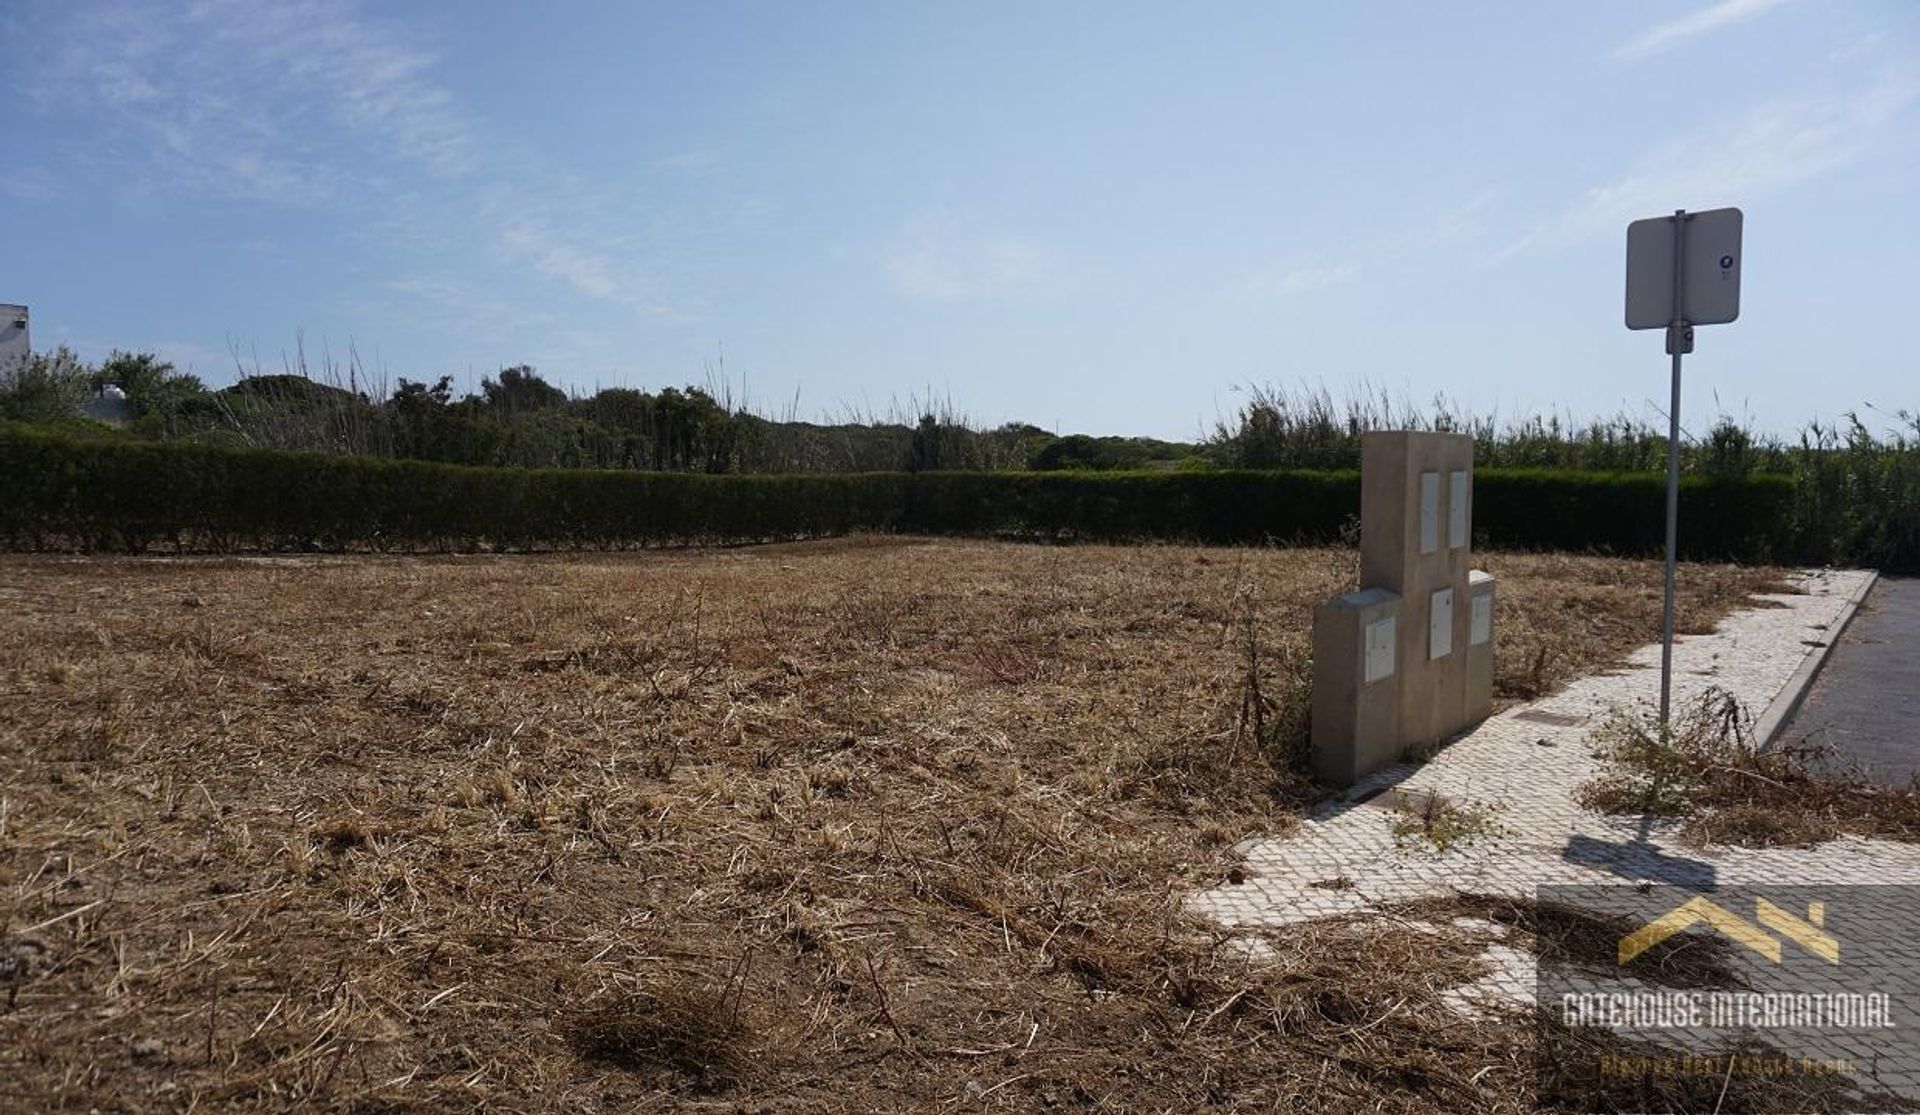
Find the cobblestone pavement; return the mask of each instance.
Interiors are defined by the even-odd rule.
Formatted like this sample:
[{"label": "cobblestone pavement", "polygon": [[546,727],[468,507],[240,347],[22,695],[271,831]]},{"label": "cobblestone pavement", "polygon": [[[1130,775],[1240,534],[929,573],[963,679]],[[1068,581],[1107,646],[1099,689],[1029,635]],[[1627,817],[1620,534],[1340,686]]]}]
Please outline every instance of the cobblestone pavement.
[{"label": "cobblestone pavement", "polygon": [[[1370,776],[1339,801],[1324,804],[1287,837],[1250,839],[1242,844],[1245,881],[1191,895],[1190,908],[1228,927],[1257,930],[1419,898],[1460,892],[1530,897],[1537,885],[1650,880],[1695,889],[1729,884],[1920,883],[1920,846],[1845,837],[1810,849],[1693,849],[1677,843],[1672,821],[1597,815],[1576,805],[1573,792],[1601,769],[1587,734],[1609,712],[1638,705],[1650,710],[1658,692],[1659,647],[1637,650],[1625,670],[1578,680],[1550,698],[1503,710],[1422,764],[1397,766]],[[1808,571],[1796,577],[1805,594],[1767,596],[1776,606],[1750,608],[1731,615],[1710,635],[1680,637],[1675,646],[1674,702],[1678,708],[1711,685],[1731,692],[1756,715],[1775,697],[1868,574],[1849,571]],[[1396,840],[1397,803],[1424,801],[1437,794],[1465,816],[1484,808],[1491,822],[1483,834],[1440,851],[1422,839]]]},{"label": "cobblestone pavement", "polygon": [[[1697,849],[1677,843],[1674,822],[1594,814],[1577,806],[1573,793],[1603,767],[1587,737],[1603,716],[1637,706],[1650,714],[1658,693],[1659,647],[1639,649],[1621,672],[1581,679],[1548,699],[1504,710],[1426,761],[1381,771],[1315,812],[1288,836],[1243,841],[1244,881],[1192,894],[1189,907],[1232,929],[1250,956],[1272,953],[1262,934],[1317,917],[1375,912],[1399,902],[1462,892],[1532,898],[1541,884],[1659,883],[1693,890],[1740,885],[1770,887],[1879,883],[1920,884],[1920,846],[1847,837],[1808,849]],[[1675,646],[1675,706],[1681,707],[1711,685],[1731,692],[1756,716],[1777,696],[1868,576],[1850,571],[1809,571],[1795,579],[1805,593],[1768,597],[1776,606],[1753,607],[1726,618],[1712,634],[1681,638]],[[1535,1006],[1536,957],[1510,943],[1506,928],[1474,917],[1413,924],[1425,931],[1463,933],[1482,941],[1486,974],[1446,995],[1459,1014],[1477,1018]],[[1909,1012],[1895,1041],[1836,1038],[1829,1050],[1852,1059],[1858,1080],[1909,1097],[1920,1097],[1920,1049],[1904,1035],[1919,1032]],[[1395,837],[1398,803],[1416,804],[1438,796],[1468,815],[1484,809],[1490,822],[1479,835],[1439,851],[1428,840]],[[1909,916],[1883,926],[1877,918],[1853,919],[1849,949],[1858,949],[1863,931],[1900,942],[1892,951],[1911,960]],[[1715,1048],[1723,1034],[1671,1032],[1642,1035],[1670,1048]],[[1862,991],[1838,968],[1814,983],[1835,991]],[[1901,1000],[1915,978],[1894,979]]]}]

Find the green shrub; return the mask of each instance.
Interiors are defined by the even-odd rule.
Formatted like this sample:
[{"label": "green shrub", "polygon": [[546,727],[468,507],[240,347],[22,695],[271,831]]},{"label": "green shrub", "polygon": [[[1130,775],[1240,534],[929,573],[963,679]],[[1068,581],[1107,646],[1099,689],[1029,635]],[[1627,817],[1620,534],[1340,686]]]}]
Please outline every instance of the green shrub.
[{"label": "green shrub", "polygon": [[128,440],[83,442],[17,430],[0,434],[0,467],[9,478],[0,505],[0,531],[13,546],[85,549],[248,549],[606,547],[687,541],[750,541],[893,529],[906,500],[901,475],[719,476],[592,470],[529,470]]},{"label": "green shrub", "polygon": [[[1658,473],[1599,473],[1565,470],[1480,470],[1475,473],[1473,513],[1475,530],[1497,545],[1531,549],[1651,554],[1664,550],[1666,478]],[[1796,558],[1804,547],[1792,530],[1793,481],[1781,475],[1763,475],[1743,478],[1684,476],[1681,486],[1679,545],[1683,558],[1758,561]]]},{"label": "green shrub", "polygon": [[913,532],[1003,535],[1071,540],[1114,541],[1160,538],[1216,543],[1275,541],[1327,541],[1338,537],[1340,523],[1358,507],[1358,474],[1349,472],[1234,472],[925,473],[914,476],[902,525]]},{"label": "green shrub", "polygon": [[1794,527],[1804,560],[1845,562],[1897,572],[1920,572],[1920,414],[1903,410],[1895,414],[1904,427],[1884,436],[1870,432],[1856,415],[1849,415],[1845,426],[1810,425],[1803,434],[1802,445],[1792,456],[1795,482]]},{"label": "green shrub", "polygon": [[[1179,540],[1216,543],[1335,542],[1359,508],[1359,476],[1355,472],[1207,471],[1006,473],[954,472],[758,475],[504,468],[117,438],[81,439],[18,427],[0,427],[0,542],[14,547],[78,549],[398,549],[601,548],[689,542],[739,542],[887,531],[1071,541]],[[1682,554],[1691,558],[1916,564],[1914,512],[1874,528],[1840,510],[1852,489],[1828,478],[1760,474],[1742,477],[1687,476],[1682,485]],[[1650,473],[1607,474],[1544,470],[1482,470],[1475,479],[1475,534],[1497,547],[1657,554],[1664,539],[1664,478]],[[1914,488],[1916,476],[1889,465],[1871,496],[1876,507]]]},{"label": "green shrub", "polygon": [[63,346],[53,352],[16,358],[0,367],[0,420],[27,423],[60,423],[82,419],[82,409],[90,390],[90,370]]}]

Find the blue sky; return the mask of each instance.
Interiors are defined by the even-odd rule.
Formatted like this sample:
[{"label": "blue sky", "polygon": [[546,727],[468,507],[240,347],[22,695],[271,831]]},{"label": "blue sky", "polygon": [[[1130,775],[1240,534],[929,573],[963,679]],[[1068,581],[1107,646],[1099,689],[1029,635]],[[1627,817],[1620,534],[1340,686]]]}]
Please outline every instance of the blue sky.
[{"label": "blue sky", "polygon": [[350,348],[387,380],[453,374],[464,388],[503,365],[525,362],[572,389],[700,383],[716,360],[760,407],[815,417],[935,392],[985,423],[1020,417],[1062,430],[1194,437],[1236,405],[1246,382],[1368,384],[1421,401],[1441,392],[1478,411],[1662,415],[1668,371],[1659,336],[1621,326],[1624,226],[1632,218],[1733,204],[1747,212],[1742,320],[1701,332],[1686,384],[1689,428],[1722,410],[1781,431],[1858,406],[1920,406],[1911,323],[1920,279],[1920,8],[1905,0],[1453,4],[781,3],[364,4],[327,0],[115,4],[5,0],[0,9],[0,299],[33,306],[35,347],[156,349],[214,383],[233,378],[233,349],[275,371],[296,342],[340,360]]}]

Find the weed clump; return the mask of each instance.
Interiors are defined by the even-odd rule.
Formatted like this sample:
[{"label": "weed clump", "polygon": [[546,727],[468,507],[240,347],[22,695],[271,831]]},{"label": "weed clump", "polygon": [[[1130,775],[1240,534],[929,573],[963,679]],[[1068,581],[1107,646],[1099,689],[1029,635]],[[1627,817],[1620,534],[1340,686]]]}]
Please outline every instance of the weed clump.
[{"label": "weed clump", "polygon": [[1455,802],[1436,794],[1425,794],[1418,797],[1403,797],[1397,804],[1390,827],[1397,848],[1404,849],[1424,843],[1443,854],[1456,846],[1464,846],[1477,840],[1502,836],[1510,831],[1494,818],[1498,807],[1468,800]]},{"label": "weed clump", "polygon": [[564,1025],[563,1032],[571,1047],[581,1058],[638,1073],[668,1071],[703,1089],[718,1091],[737,1083],[746,1065],[750,1033],[736,997],[719,988],[665,982],[657,986],[626,992],[578,1013]]},{"label": "weed clump", "polygon": [[374,832],[358,818],[344,817],[329,822],[316,828],[312,834],[331,852],[342,853],[369,845],[375,836]]},{"label": "weed clump", "polygon": [[1682,708],[1665,732],[1648,717],[1620,713],[1603,723],[1593,737],[1609,767],[1576,795],[1583,806],[1603,813],[1651,815],[1685,820],[1682,836],[1698,844],[1728,844],[1747,847],[1809,846],[1846,834],[1906,841],[1920,840],[1920,797],[1913,788],[1879,787],[1853,771],[1830,772],[1831,749],[1813,744],[1756,749],[1751,718],[1732,695],[1716,687]]}]

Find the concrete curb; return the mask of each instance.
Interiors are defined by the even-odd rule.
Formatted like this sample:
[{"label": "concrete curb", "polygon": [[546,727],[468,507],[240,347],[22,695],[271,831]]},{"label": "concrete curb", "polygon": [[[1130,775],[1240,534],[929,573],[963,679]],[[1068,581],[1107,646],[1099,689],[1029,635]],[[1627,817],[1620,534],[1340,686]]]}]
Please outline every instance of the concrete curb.
[{"label": "concrete curb", "polygon": [[1811,686],[1855,615],[1861,602],[1879,581],[1878,571],[1868,571],[1868,576],[1848,599],[1835,620],[1826,630],[1823,645],[1812,649],[1755,723],[1753,730],[1754,747],[1764,751],[1775,743],[1788,722],[1801,706]]}]

